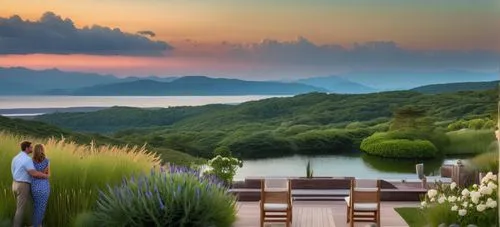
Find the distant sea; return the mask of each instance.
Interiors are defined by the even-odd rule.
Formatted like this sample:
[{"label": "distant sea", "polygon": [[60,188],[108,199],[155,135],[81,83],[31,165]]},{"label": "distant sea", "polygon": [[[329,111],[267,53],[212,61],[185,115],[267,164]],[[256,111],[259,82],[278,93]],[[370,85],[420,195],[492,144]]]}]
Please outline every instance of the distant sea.
[{"label": "distant sea", "polygon": [[163,108],[179,106],[198,106],[210,104],[236,104],[275,97],[288,97],[286,96],[0,96],[0,115],[7,116],[30,116],[37,115],[59,111],[64,112],[91,111],[116,106],[121,106],[147,108]]}]

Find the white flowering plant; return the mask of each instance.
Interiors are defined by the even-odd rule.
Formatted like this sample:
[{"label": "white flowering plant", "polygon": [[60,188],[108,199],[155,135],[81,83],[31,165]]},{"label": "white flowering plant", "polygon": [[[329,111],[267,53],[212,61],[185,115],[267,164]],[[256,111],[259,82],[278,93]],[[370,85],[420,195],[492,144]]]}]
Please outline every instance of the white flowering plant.
[{"label": "white flowering plant", "polygon": [[480,185],[475,184],[468,188],[460,189],[454,181],[448,185],[440,183],[436,183],[436,188],[428,190],[421,202],[421,206],[429,224],[435,224],[436,226],[440,224],[458,224],[461,226],[466,226],[472,224],[479,226],[496,226],[498,222],[498,206],[497,202],[498,198],[497,190],[498,184],[498,176],[490,172],[486,176],[481,179]]},{"label": "white flowering plant", "polygon": [[237,158],[231,157],[225,157],[218,155],[212,159],[208,161],[207,166],[202,174],[211,174],[216,176],[220,180],[224,182],[226,186],[230,186],[236,173],[237,169],[243,167],[243,162]]}]

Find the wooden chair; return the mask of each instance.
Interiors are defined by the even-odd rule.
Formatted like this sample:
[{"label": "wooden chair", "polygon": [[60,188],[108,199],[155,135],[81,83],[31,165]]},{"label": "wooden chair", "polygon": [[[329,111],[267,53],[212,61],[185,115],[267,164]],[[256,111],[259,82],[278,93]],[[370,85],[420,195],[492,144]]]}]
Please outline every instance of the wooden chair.
[{"label": "wooden chair", "polygon": [[353,227],[355,221],[360,222],[375,222],[378,227],[380,227],[380,184],[381,184],[380,180],[356,180],[351,180],[350,196],[345,198],[347,205],[347,223],[350,223],[350,227]]},{"label": "wooden chair", "polygon": [[273,222],[286,222],[286,227],[290,227],[290,223],[292,222],[292,210],[291,191],[291,187],[289,179],[277,179],[266,179],[261,180],[261,191],[260,212],[261,216],[260,221],[260,226],[264,227],[264,223]]}]

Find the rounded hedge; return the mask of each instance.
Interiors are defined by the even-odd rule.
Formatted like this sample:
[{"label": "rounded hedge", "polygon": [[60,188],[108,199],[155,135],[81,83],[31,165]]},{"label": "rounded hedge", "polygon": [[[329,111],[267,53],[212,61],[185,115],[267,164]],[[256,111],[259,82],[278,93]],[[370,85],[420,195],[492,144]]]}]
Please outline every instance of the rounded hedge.
[{"label": "rounded hedge", "polygon": [[415,139],[417,140],[405,139],[396,139],[392,138],[386,133],[375,133],[375,134],[365,139],[361,144],[361,149],[368,154],[382,157],[393,158],[435,158],[438,154],[438,149],[434,144],[427,140]]}]

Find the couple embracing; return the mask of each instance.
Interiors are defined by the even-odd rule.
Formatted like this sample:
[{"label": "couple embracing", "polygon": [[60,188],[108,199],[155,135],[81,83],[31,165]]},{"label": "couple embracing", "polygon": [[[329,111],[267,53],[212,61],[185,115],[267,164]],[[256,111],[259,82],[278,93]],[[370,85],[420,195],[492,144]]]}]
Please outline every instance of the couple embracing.
[{"label": "couple embracing", "polygon": [[[21,151],[13,158],[11,168],[13,180],[12,189],[16,198],[16,210],[13,223],[13,227],[22,227],[24,215],[27,206],[32,199],[33,202],[33,226],[37,227],[41,226],[45,212],[50,192],[50,187],[48,179],[50,175],[49,161],[45,156],[45,147],[41,144],[37,144],[33,147],[31,142],[25,141],[20,144]],[[32,157],[28,156],[33,153]]]}]

